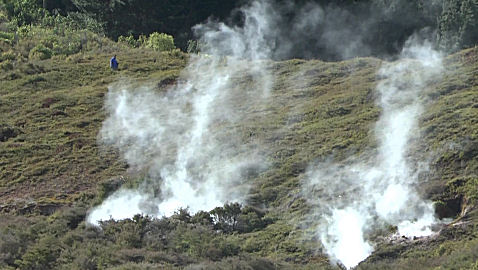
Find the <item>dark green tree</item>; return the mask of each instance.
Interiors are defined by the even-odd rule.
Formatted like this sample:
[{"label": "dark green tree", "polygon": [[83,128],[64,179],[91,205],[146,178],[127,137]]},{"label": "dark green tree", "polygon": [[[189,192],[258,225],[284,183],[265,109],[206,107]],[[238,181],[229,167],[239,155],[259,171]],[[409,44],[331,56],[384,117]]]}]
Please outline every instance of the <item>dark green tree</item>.
[{"label": "dark green tree", "polygon": [[241,204],[237,203],[228,203],[221,207],[217,207],[210,212],[213,218],[214,225],[214,229],[221,230],[224,232],[232,232],[236,230],[239,216],[241,213]]},{"label": "dark green tree", "polygon": [[443,5],[443,11],[438,19],[438,26],[439,44],[442,49],[453,51],[476,45],[478,41],[478,0],[446,0]]}]

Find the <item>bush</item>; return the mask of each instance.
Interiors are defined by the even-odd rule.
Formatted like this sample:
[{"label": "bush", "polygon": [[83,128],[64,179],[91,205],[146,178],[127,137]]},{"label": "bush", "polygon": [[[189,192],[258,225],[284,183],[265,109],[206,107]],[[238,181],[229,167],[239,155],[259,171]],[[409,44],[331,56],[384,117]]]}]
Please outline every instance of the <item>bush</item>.
[{"label": "bush", "polygon": [[0,55],[0,62],[7,60],[8,60],[12,61],[16,59],[16,58],[15,54],[11,51],[7,52],[5,52]]},{"label": "bush", "polygon": [[56,238],[50,236],[46,236],[38,241],[35,245],[29,247],[25,254],[23,255],[21,260],[17,260],[15,263],[22,269],[39,269],[37,270],[46,269],[52,269],[55,262],[59,255],[61,251],[60,244]]},{"label": "bush", "polygon": [[12,42],[14,38],[14,34],[12,33],[11,33],[0,31],[0,41],[3,41],[7,43],[11,43]]},{"label": "bush", "polygon": [[129,35],[131,36],[121,36],[118,38],[118,42],[128,45],[129,47],[136,48],[140,46],[141,44],[140,42],[133,37],[133,35]]},{"label": "bush", "polygon": [[[68,13],[68,15],[65,19],[66,23],[67,24],[69,28],[77,30],[87,30],[93,32],[93,33],[102,34],[104,33],[104,25],[100,23],[93,18],[87,14],[75,12],[70,12],[72,13]],[[58,17],[62,18],[61,16]]]},{"label": "bush", "polygon": [[221,207],[217,207],[209,212],[213,218],[214,224],[214,229],[229,233],[235,231],[238,223],[238,218],[241,213],[241,204],[237,203],[228,203]]},{"label": "bush", "polygon": [[151,48],[158,51],[169,51],[175,49],[174,41],[172,36],[167,34],[154,32],[155,33],[150,34],[150,35],[146,41],[145,47]]},{"label": "bush", "polygon": [[52,50],[50,48],[46,47],[42,44],[37,44],[31,51],[30,49],[29,58],[32,59],[36,59],[43,60],[51,58],[53,54]]},{"label": "bush", "polygon": [[10,60],[6,60],[2,62],[0,62],[0,69],[6,71],[12,70],[14,66],[13,65],[12,61]]},{"label": "bush", "polygon": [[4,7],[8,17],[14,23],[19,26],[26,25],[30,25],[38,22],[42,20],[42,18],[46,16],[46,10],[42,9],[38,4],[38,1],[34,0],[3,0]]},{"label": "bush", "polygon": [[196,224],[200,224],[205,226],[209,226],[213,224],[213,220],[211,216],[208,212],[204,211],[199,211],[191,218],[191,222]]}]

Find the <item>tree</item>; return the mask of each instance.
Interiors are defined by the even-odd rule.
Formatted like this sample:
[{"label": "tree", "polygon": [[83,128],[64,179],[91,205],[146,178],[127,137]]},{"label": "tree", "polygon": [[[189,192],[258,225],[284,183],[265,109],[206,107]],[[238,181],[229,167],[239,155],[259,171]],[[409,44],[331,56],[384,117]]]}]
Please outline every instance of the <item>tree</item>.
[{"label": "tree", "polygon": [[224,231],[225,232],[232,232],[236,230],[239,215],[241,214],[241,204],[237,203],[228,203],[221,207],[217,207],[210,212],[213,218],[214,226],[215,229]]},{"label": "tree", "polygon": [[458,50],[462,48],[474,46],[478,41],[478,0],[446,0],[444,3],[442,12],[438,19],[438,26],[439,44],[442,49],[453,51]]},{"label": "tree", "polygon": [[35,0],[0,0],[4,7],[10,20],[18,26],[28,25],[32,24],[37,23],[45,16],[45,12],[40,5],[42,3]]}]

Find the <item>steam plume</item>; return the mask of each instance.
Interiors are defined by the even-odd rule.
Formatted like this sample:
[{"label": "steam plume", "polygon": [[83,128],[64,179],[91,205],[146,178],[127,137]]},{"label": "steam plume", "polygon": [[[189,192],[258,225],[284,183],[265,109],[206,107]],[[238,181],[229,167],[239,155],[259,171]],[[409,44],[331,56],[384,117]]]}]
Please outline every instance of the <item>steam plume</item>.
[{"label": "steam plume", "polygon": [[[106,98],[107,118],[100,133],[100,142],[118,148],[127,162],[133,167],[147,172],[146,181],[136,190],[120,190],[91,212],[87,220],[93,224],[109,218],[123,218],[139,213],[154,215],[170,215],[180,207],[189,207],[192,212],[211,209],[228,201],[243,201],[248,192],[247,173],[265,169],[262,146],[251,141],[245,142],[238,134],[241,121],[252,108],[264,108],[269,98],[274,78],[268,71],[268,59],[282,59],[292,55],[309,56],[303,47],[313,43],[336,60],[370,53],[361,36],[367,28],[367,24],[351,24],[351,14],[331,6],[325,9],[315,4],[305,4],[298,12],[290,13],[295,7],[289,3],[276,4],[267,0],[253,2],[241,10],[242,26],[233,26],[212,22],[194,27],[200,37],[203,55],[192,56],[177,85],[164,92],[154,91],[152,87],[137,87],[124,82],[112,85]],[[431,203],[421,200],[414,187],[418,182],[419,167],[410,165],[408,144],[417,137],[417,119],[424,107],[420,94],[429,81],[435,78],[441,69],[441,56],[426,44],[419,46],[411,40],[403,51],[401,60],[384,65],[378,74],[383,78],[377,87],[380,98],[377,102],[383,112],[375,127],[379,146],[375,157],[358,161],[350,158],[345,165],[321,164],[310,168],[304,183],[304,192],[322,220],[318,233],[324,248],[333,261],[339,261],[348,267],[354,266],[373,251],[372,232],[387,225],[397,225],[399,233],[409,236],[431,234],[430,225],[435,222]],[[248,89],[239,89],[238,83],[245,78],[250,82]],[[120,213],[114,211],[124,206]]]},{"label": "steam plume", "polygon": [[432,233],[431,227],[436,221],[431,203],[421,199],[414,186],[418,184],[420,167],[410,163],[410,152],[408,146],[412,140],[419,138],[417,122],[423,107],[421,93],[429,82],[438,76],[442,69],[440,54],[432,49],[426,41],[418,45],[416,38],[411,38],[402,52],[400,60],[392,63],[384,63],[378,74],[382,79],[377,86],[379,96],[377,103],[382,109],[382,113],[375,127],[375,134],[379,143],[378,153],[368,160],[355,160],[351,158],[344,162],[348,165],[328,164],[321,164],[311,167],[307,173],[304,192],[316,209],[321,222],[318,228],[318,234],[324,248],[333,262],[339,262],[349,268],[356,265],[370,255],[373,250],[371,233],[388,225],[397,226],[399,235],[412,236],[426,236]]},{"label": "steam plume", "polygon": [[[131,84],[123,82],[110,86],[106,99],[106,110],[109,116],[105,121],[99,135],[100,142],[117,147],[129,165],[137,169],[147,171],[147,179],[137,191],[119,190],[89,214],[88,221],[95,225],[101,220],[125,218],[140,213],[156,216],[170,215],[180,208],[188,208],[193,213],[199,210],[210,210],[229,201],[243,201],[248,192],[247,178],[249,174],[263,170],[267,166],[259,153],[261,149],[253,141],[245,142],[241,141],[240,131],[236,126],[250,107],[262,106],[264,98],[268,96],[273,79],[265,67],[270,56],[271,47],[267,34],[273,33],[274,27],[268,3],[255,2],[243,9],[245,23],[243,27],[230,27],[222,23],[211,23],[196,26],[195,30],[201,37],[203,55],[191,56],[190,62],[182,74],[183,80],[166,92],[160,93],[147,86],[136,88]],[[249,89],[240,89],[236,86],[244,77],[249,78]]]}]

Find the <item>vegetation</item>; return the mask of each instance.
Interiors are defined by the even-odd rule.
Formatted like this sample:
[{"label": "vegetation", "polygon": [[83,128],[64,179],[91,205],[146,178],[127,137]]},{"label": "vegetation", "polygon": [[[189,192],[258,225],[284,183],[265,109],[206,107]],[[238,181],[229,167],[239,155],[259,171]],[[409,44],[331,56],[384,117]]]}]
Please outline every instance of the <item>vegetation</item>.
[{"label": "vegetation", "polygon": [[[267,112],[252,111],[241,123],[243,141],[253,136],[268,147],[269,170],[255,177],[247,205],[228,203],[209,212],[189,213],[187,209],[179,209],[172,217],[156,219],[139,215],[127,220],[102,222],[101,228],[88,226],[84,220],[88,210],[120,187],[135,186],[142,178],[141,173],[128,172],[127,166],[113,149],[98,147],[96,137],[105,116],[103,101],[109,85],[125,78],[140,84],[151,84],[156,91],[162,91],[178,79],[188,60],[188,55],[172,48],[173,38],[166,34],[152,34],[156,29],[128,33],[114,26],[122,36],[117,43],[101,35],[110,25],[93,16],[88,1],[3,1],[0,18],[0,269],[153,269],[157,268],[230,269],[232,265],[240,269],[335,269],[321,251],[316,236],[304,224],[303,217],[309,206],[299,195],[301,178],[310,162],[331,158],[339,162],[352,153],[359,154],[376,145],[369,131],[380,112],[374,102],[374,91],[377,81],[376,72],[383,61],[375,58],[358,58],[346,61],[329,63],[316,60],[289,60],[270,63],[268,67],[276,77],[271,95],[273,102]],[[478,112],[478,49],[474,47],[446,57],[444,78],[430,86],[423,98],[429,103],[419,123],[424,140],[413,145],[415,151],[431,162],[431,175],[420,186],[423,195],[437,203],[437,214],[455,220],[432,238],[379,243],[375,253],[358,269],[414,269],[418,265],[424,269],[476,269],[478,257],[478,175]],[[475,17],[465,19],[467,27],[460,27],[452,15],[442,19],[462,30],[458,43],[471,40],[466,47],[474,44],[468,33]],[[118,73],[109,70],[108,59],[116,53],[121,64]],[[450,9],[468,14],[474,2],[460,1],[464,7]],[[235,80],[237,88],[245,89],[249,82],[247,77],[238,76]],[[135,1],[110,1],[110,10],[115,10]],[[51,10],[59,7],[61,16],[46,15],[40,4]],[[440,42],[446,45],[453,29]],[[191,42],[192,51],[197,50],[197,43]]]},{"label": "vegetation", "polygon": [[[121,36],[138,38],[142,35],[149,35],[153,33],[166,33],[176,38],[176,46],[186,51],[191,44],[187,42],[196,38],[191,28],[195,25],[204,22],[209,18],[225,20],[233,12],[233,18],[229,23],[240,23],[242,15],[233,10],[249,1],[245,0],[214,0],[202,1],[180,0],[157,1],[143,0],[111,0],[106,3],[92,0],[2,0],[5,12],[2,16],[9,21],[8,28],[41,23],[48,26],[52,13],[54,18],[64,18],[61,25],[67,24],[79,29],[85,29],[100,34],[105,34],[116,41]],[[418,0],[414,1],[398,0],[389,1],[377,0],[343,0],[339,1],[321,0],[295,0],[297,9],[284,14],[294,21],[294,13],[300,12],[308,2],[315,2],[332,14],[338,8],[345,10],[337,17],[332,17],[316,26],[318,32],[342,27],[348,29],[353,33],[360,34],[363,45],[368,48],[367,53],[353,56],[388,56],[397,53],[409,36],[426,28],[430,30],[437,29],[436,45],[445,50],[454,52],[460,49],[472,47],[478,40],[477,28],[478,20],[478,0],[432,0],[428,1]],[[332,45],[313,37],[321,35],[311,35],[306,42],[307,46],[302,46],[293,52],[293,57],[302,57],[335,60],[345,58],[328,48]],[[290,1],[275,0],[276,5],[287,5]],[[285,21],[284,25],[290,25],[293,21]],[[361,24],[350,24],[351,21],[365,23]],[[288,36],[295,33],[288,32],[283,35]]]}]

